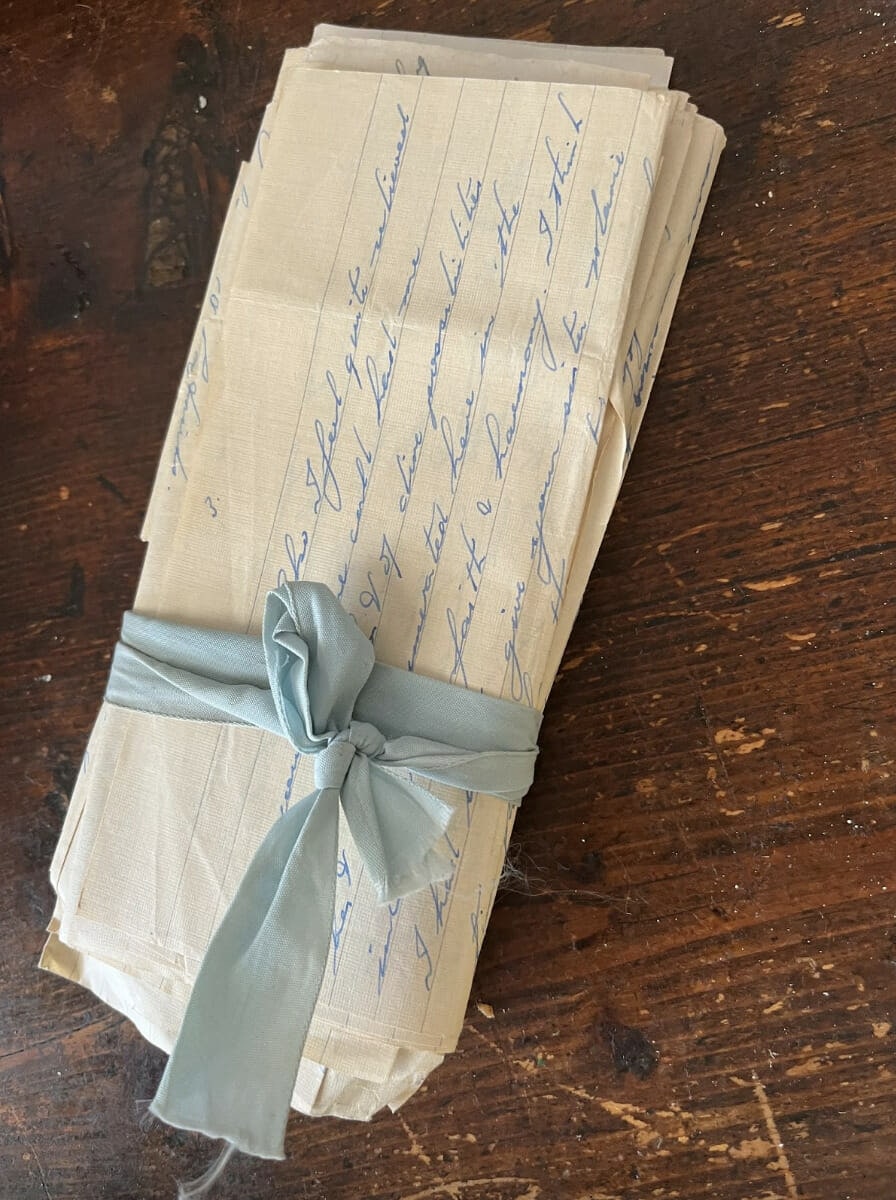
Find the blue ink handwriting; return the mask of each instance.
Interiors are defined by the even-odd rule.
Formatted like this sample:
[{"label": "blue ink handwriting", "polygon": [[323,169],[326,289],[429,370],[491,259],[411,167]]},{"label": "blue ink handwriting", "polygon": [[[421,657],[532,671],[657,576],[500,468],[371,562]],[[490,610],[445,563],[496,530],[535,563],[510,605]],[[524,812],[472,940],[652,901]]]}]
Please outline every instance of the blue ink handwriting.
[{"label": "blue ink handwriting", "polygon": [[281,816],[287,811],[293,790],[294,786],[297,769],[302,756],[300,752],[296,752],[285,784],[282,801],[280,805]]},{"label": "blue ink handwriting", "polygon": [[404,111],[400,103],[396,105],[401,126],[391,167],[388,173],[378,168],[374,168],[374,177],[383,202],[383,214],[372,249],[369,264],[372,268],[382,247],[398,184],[403,159],[406,147],[411,119]]},{"label": "blue ink handwriting", "polygon": [[511,406],[510,421],[503,435],[499,421],[495,413],[487,413],[485,420],[486,429],[495,459],[496,480],[502,478],[505,464],[510,455],[517,428],[519,412],[526,389],[529,373],[536,344],[540,347],[541,360],[549,371],[557,371],[557,361],[550,340],[541,306],[540,300],[536,299],[535,312],[524,353],[524,361],[520,374],[515,398]]},{"label": "blue ink handwriting", "polygon": [[506,264],[510,251],[514,229],[520,210],[520,204],[515,201],[511,203],[509,211],[501,199],[497,186],[497,181],[493,181],[493,196],[498,209],[499,217],[497,225],[497,236],[499,253],[500,284],[503,289],[506,276]]},{"label": "blue ink handwriting", "polygon": [[367,573],[368,588],[361,591],[359,595],[359,601],[364,610],[375,606],[376,612],[381,612],[381,601],[372,576],[372,574],[369,570]]},{"label": "blue ink handwriting", "polygon": [[587,327],[587,322],[583,321],[578,325],[578,310],[574,310],[570,317],[563,316],[562,320],[563,326],[568,336],[574,353],[579,354]]},{"label": "blue ink handwriting", "polygon": [[289,566],[289,575],[283,567],[278,570],[277,587],[281,586],[289,580],[299,580],[301,576],[301,568],[307,556],[309,543],[309,534],[303,530],[301,534],[301,550],[298,551],[292,533],[287,533],[284,537],[284,545]]},{"label": "blue ink handwriting", "polygon": [[571,372],[567,396],[564,406],[563,415],[563,433],[565,434],[572,408],[575,392],[576,384],[578,373],[578,366],[573,366]]},{"label": "blue ink handwriting", "polygon": [[470,919],[471,929],[477,960],[480,954],[481,948],[480,921],[482,890],[481,883],[478,888],[477,902],[475,908],[470,915]]},{"label": "blue ink handwriting", "polygon": [[485,553],[479,553],[475,536],[469,534],[461,522],[461,531],[468,555],[465,567],[467,577],[474,591],[478,592],[485,562],[487,557]]},{"label": "blue ink handwriting", "polygon": [[532,705],[532,688],[530,674],[523,670],[518,654],[517,641],[521,618],[523,597],[526,591],[526,584],[522,581],[518,581],[516,587],[516,596],[511,619],[511,637],[505,644],[505,659],[510,666],[511,678],[511,697],[516,701]]},{"label": "blue ink handwriting", "polygon": [[568,105],[562,92],[558,92],[557,98],[560,106],[566,114],[570,121],[575,132],[579,134],[583,121],[583,117],[577,120],[573,115]]},{"label": "blue ink handwriting", "polygon": [[424,440],[423,431],[415,431],[413,448],[409,454],[401,453],[396,453],[396,461],[402,480],[403,492],[399,499],[399,508],[402,513],[406,511],[409,499],[413,489],[414,480],[419,464],[420,451]]},{"label": "blue ink handwriting", "polygon": [[351,887],[352,881],[351,873],[345,849],[342,849],[337,860],[337,879],[345,879],[347,886]]},{"label": "blue ink handwriting", "polygon": [[337,577],[339,585],[339,589],[337,593],[337,599],[341,600],[344,593],[347,582],[349,567],[349,563],[345,562],[341,572],[338,573]]},{"label": "blue ink handwriting", "polygon": [[545,527],[546,513],[555,476],[557,461],[560,454],[561,445],[559,441],[552,452],[549,470],[538,500],[536,523],[536,533],[532,540],[531,557],[537,560],[536,566],[537,576],[542,583],[553,588],[556,594],[552,601],[553,620],[556,625],[559,617],[559,606],[562,599],[565,581],[566,561],[565,556],[561,561],[558,576],[556,567],[548,548],[545,536]]},{"label": "blue ink handwriting", "polygon": [[415,933],[415,952],[418,960],[424,960],[426,964],[426,973],[424,979],[424,985],[426,990],[430,992],[433,973],[433,966],[431,956],[428,948],[421,934],[416,923],[414,927]]},{"label": "blue ink handwriting", "polygon": [[333,954],[332,967],[333,976],[337,975],[339,963],[339,952],[348,918],[353,906],[353,902],[349,900],[342,905],[338,917],[334,919],[332,931]]},{"label": "blue ink handwriting", "polygon": [[424,527],[424,540],[434,562],[438,563],[441,553],[448,524],[448,518],[438,502],[433,501],[429,525]]},{"label": "blue ink handwriting", "polygon": [[383,566],[383,575],[388,578],[393,570],[398,578],[402,578],[402,573],[398,566],[395,555],[385,534],[383,534],[381,549],[379,559]]},{"label": "blue ink handwriting", "polygon": [[408,663],[408,669],[413,671],[422,638],[428,615],[431,589],[435,578],[435,569],[433,568],[425,576],[421,592],[421,603],[418,610],[419,618],[411,653]]},{"label": "blue ink handwriting", "polygon": [[488,351],[495,320],[494,313],[489,320],[480,343],[480,375],[484,374]]},{"label": "blue ink handwriting", "polygon": [[460,675],[463,685],[467,686],[467,677],[463,660],[466,644],[474,613],[474,602],[467,601],[467,612],[458,626],[457,616],[449,606],[446,610],[446,617],[454,653],[454,659],[449,678],[453,684]]},{"label": "blue ink handwriting", "polygon": [[451,421],[447,415],[442,416],[440,424],[442,439],[448,456],[451,473],[451,492],[455,493],[459,477],[459,470],[463,463],[466,453],[470,435],[473,409],[477,394],[472,390],[466,398],[463,429],[455,445],[454,431]]},{"label": "blue ink handwriting", "polygon": [[399,899],[388,905],[389,923],[388,930],[378,962],[378,982],[377,986],[378,994],[381,994],[383,984],[387,975],[396,919],[403,901]]},{"label": "blue ink handwriting", "polygon": [[421,248],[418,246],[412,259],[411,271],[408,278],[398,310],[398,314],[400,317],[409,304],[413,291],[421,256]]},{"label": "blue ink handwriting", "polygon": [[436,932],[440,932],[444,925],[444,918],[445,910],[448,906],[454,880],[453,872],[447,879],[436,883],[431,883],[429,887],[434,907]]},{"label": "blue ink handwriting", "polygon": [[602,242],[605,241],[615,204],[617,184],[626,158],[621,151],[610,156],[613,167],[608,188],[607,199],[601,205],[595,188],[590,189],[595,219],[595,230],[592,256],[585,284],[586,288],[599,281],[602,263]]}]

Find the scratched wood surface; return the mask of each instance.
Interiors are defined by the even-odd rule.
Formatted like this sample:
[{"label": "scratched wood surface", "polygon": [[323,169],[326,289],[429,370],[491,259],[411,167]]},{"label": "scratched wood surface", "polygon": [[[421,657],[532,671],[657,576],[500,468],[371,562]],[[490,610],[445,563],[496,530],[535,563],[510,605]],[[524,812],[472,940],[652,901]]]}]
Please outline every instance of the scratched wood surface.
[{"label": "scratched wood surface", "polygon": [[28,0],[0,14],[0,394],[2,413],[0,652],[4,683],[0,863],[0,1198],[172,1197],[174,1177],[197,1172],[210,1152],[197,1138],[138,1124],[164,1059],[99,1001],[35,967],[52,904],[47,868],[143,552],[136,534],[236,165],[248,152],[284,48],[306,41],[316,20],[590,43],[660,44],[676,57],[676,81],[726,127],[729,142],[684,288],[641,440],[548,709],[538,779],[518,821],[513,856],[523,876],[498,897],[458,1052],[400,1112],[363,1125],[292,1119],[285,1164],[235,1163],[221,1195],[332,1200],[632,1200],[636,1198],[891,1200],[896,1169],[896,916],[894,533],[896,286],[896,4],[739,2],[476,3],[283,4],[276,0],[97,0],[83,4]]}]

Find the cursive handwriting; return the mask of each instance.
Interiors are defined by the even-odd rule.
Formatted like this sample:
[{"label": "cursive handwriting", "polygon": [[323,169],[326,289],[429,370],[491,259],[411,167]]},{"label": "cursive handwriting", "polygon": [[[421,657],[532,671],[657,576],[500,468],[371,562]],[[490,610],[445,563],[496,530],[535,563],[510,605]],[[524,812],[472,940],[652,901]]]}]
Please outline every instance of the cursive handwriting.
[{"label": "cursive handwriting", "polygon": [[371,268],[375,263],[381,249],[392,210],[407,142],[411,119],[404,111],[399,102],[396,106],[400,121],[400,131],[398,135],[394,157],[388,172],[377,167],[374,171],[374,176],[383,204],[382,217],[372,249],[369,264]]},{"label": "cursive handwriting", "polygon": [[429,525],[424,527],[424,540],[434,562],[438,563],[442,549],[448,524],[448,518],[438,502],[433,500]]},{"label": "cursive handwriting", "polygon": [[510,683],[512,699],[532,705],[532,687],[530,674],[523,670],[518,654],[517,641],[521,618],[523,597],[526,591],[526,583],[518,580],[516,587],[516,595],[511,618],[511,637],[505,644],[505,659],[510,668]]},{"label": "cursive handwriting", "polygon": [[480,915],[481,911],[482,890],[482,884],[479,884],[478,890],[476,906],[470,915],[470,922],[473,941],[477,962],[481,951]]},{"label": "cursive handwriting", "polygon": [[280,568],[277,577],[277,587],[281,586],[289,580],[296,581],[301,578],[301,568],[307,556],[309,544],[309,536],[307,531],[303,530],[300,537],[301,545],[301,550],[297,550],[295,541],[291,533],[286,533],[284,537],[284,543],[289,569]]},{"label": "cursive handwriting", "polygon": [[403,491],[399,498],[399,509],[402,513],[406,511],[413,488],[414,480],[418,468],[421,449],[424,439],[423,431],[417,430],[414,435],[414,444],[409,454],[401,453],[396,453],[396,460],[403,484]]},{"label": "cursive handwriting", "polygon": [[587,327],[587,322],[583,321],[579,324],[578,321],[578,310],[574,310],[570,317],[564,316],[562,319],[563,326],[567,334],[574,353],[578,354],[581,348],[584,337]]},{"label": "cursive handwriting", "polygon": [[281,816],[287,811],[294,787],[296,774],[299,762],[302,757],[301,752],[295,752],[288,777],[285,784],[282,801],[280,805]]},{"label": "cursive handwriting", "polygon": [[[544,147],[551,165],[551,177],[548,192],[548,213],[543,207],[539,209],[538,220],[538,230],[540,235],[547,238],[545,262],[550,267],[554,244],[554,234],[559,231],[561,212],[565,197],[565,189],[576,160],[578,148],[578,137],[566,140],[562,148],[556,148],[549,133],[544,138]],[[558,93],[557,98],[559,107],[572,124],[576,135],[583,122],[574,118],[562,93]]]},{"label": "cursive handwriting", "polygon": [[334,920],[332,930],[332,941],[333,947],[332,970],[333,975],[337,975],[339,964],[339,952],[349,915],[353,907],[353,903],[350,899],[342,905],[338,916]]},{"label": "cursive handwriting", "polygon": [[500,274],[500,285],[503,290],[506,276],[506,265],[511,247],[515,225],[520,212],[520,204],[515,201],[511,203],[509,210],[502,201],[498,191],[497,181],[493,181],[493,197],[498,210],[497,235],[499,258],[496,266]]},{"label": "cursive handwriting", "polygon": [[382,611],[380,597],[373,578],[372,574],[369,570],[366,574],[368,584],[368,588],[362,590],[359,594],[359,602],[364,609],[375,608],[378,613]]},{"label": "cursive handwriting", "polygon": [[319,473],[312,464],[311,457],[306,458],[306,485],[314,489],[316,494],[312,509],[317,515],[324,500],[333,511],[341,511],[342,505],[341,494],[333,465],[335,447],[341,426],[342,412],[345,401],[344,396],[338,387],[332,371],[327,370],[326,379],[334,404],[333,415],[329,428],[325,428],[320,418],[316,418],[314,423],[315,435],[320,455],[320,464]]},{"label": "cursive handwriting", "polygon": [[559,617],[559,607],[565,582],[566,558],[562,559],[559,566],[559,572],[551,553],[548,548],[545,532],[546,515],[562,443],[558,442],[552,453],[548,473],[539,496],[535,527],[536,531],[531,544],[531,556],[536,562],[536,572],[540,581],[553,589],[556,594],[552,599],[552,612],[555,625]]},{"label": "cursive handwriting", "polygon": [[348,271],[348,278],[351,297],[349,303],[351,307],[353,301],[358,303],[358,305],[363,307],[369,291],[369,285],[361,283],[361,265],[357,265]]},{"label": "cursive handwriting", "polygon": [[599,281],[602,262],[602,253],[606,239],[617,195],[617,186],[625,160],[623,152],[617,152],[610,157],[613,167],[609,184],[607,198],[602,204],[599,200],[596,189],[591,188],[591,198],[594,212],[595,228],[592,255],[585,283],[586,288]]},{"label": "cursive handwriting", "polygon": [[[426,61],[422,55],[418,55],[417,61],[415,67],[415,74],[419,76],[428,76],[430,72]],[[396,59],[395,62],[396,73],[401,74],[406,74],[406,70],[404,64],[400,59]]]},{"label": "cursive handwriting", "polygon": [[382,991],[383,984],[387,976],[395,927],[395,920],[401,908],[402,900],[400,899],[388,905],[389,924],[381,953],[378,960],[378,975],[377,986],[378,996]]},{"label": "cursive handwriting", "polygon": [[369,457],[355,456],[355,463],[360,485],[360,495],[356,508],[354,525],[349,535],[350,540],[353,545],[357,543],[362,515],[365,506],[370,477],[368,471]]},{"label": "cursive handwriting", "polygon": [[564,186],[572,170],[576,157],[578,146],[578,141],[566,142],[563,150],[555,150],[551,142],[550,136],[546,135],[544,139],[545,148],[552,165],[552,176],[549,191],[549,197],[554,206],[553,219],[553,230],[559,230],[560,216],[564,198]]},{"label": "cursive handwriting", "polygon": [[449,297],[440,316],[430,361],[430,370],[426,393],[429,419],[433,430],[438,430],[438,423],[434,402],[445,338],[450,322],[455,298],[463,270],[467,250],[481,194],[482,182],[469,177],[464,187],[458,182],[455,189],[460,202],[460,211],[456,210],[453,203],[448,213],[458,248],[447,255],[443,248],[439,254],[442,272],[448,287]]},{"label": "cursive handwriting", "polygon": [[449,676],[450,682],[455,683],[459,675],[464,687],[468,684],[463,658],[467,640],[474,613],[474,603],[468,600],[466,613],[458,626],[458,619],[452,608],[448,607],[445,612],[454,655],[453,663]]},{"label": "cursive handwriting", "polygon": [[496,317],[494,313],[489,320],[480,343],[479,351],[480,353],[480,375],[484,374],[491,337]]},{"label": "cursive handwriting", "polygon": [[367,355],[366,362],[366,370],[369,384],[375,401],[377,424],[382,424],[382,408],[388,393],[393,371],[397,346],[397,340],[386,326],[384,321],[380,321],[381,327],[387,339],[386,351],[387,359],[385,368],[381,372],[373,355]]},{"label": "cursive handwriting", "polygon": [[453,307],[453,303],[449,302],[444,307],[438,323],[437,332],[430,360],[430,371],[426,393],[429,417],[433,429],[437,429],[437,420],[434,405],[434,399],[440,368],[445,334],[448,328]]},{"label": "cursive handwriting", "polygon": [[263,171],[265,165],[262,148],[262,139],[269,142],[271,135],[267,129],[260,128],[256,143],[256,152],[260,167]]},{"label": "cursive handwriting", "polygon": [[454,881],[454,872],[447,879],[436,883],[430,883],[429,888],[434,908],[436,932],[440,932],[444,926],[445,911],[448,906]]},{"label": "cursive handwriting", "polygon": [[382,539],[381,550],[379,555],[379,559],[383,567],[384,576],[388,578],[393,570],[398,578],[402,578],[402,573],[398,566],[396,558],[388,539],[384,533]]},{"label": "cursive handwriting", "polygon": [[569,107],[562,92],[558,92],[557,99],[560,106],[569,119],[575,132],[579,133],[583,123],[583,118],[577,120],[574,116]]},{"label": "cursive handwriting", "polygon": [[346,561],[343,566],[342,570],[337,575],[337,579],[339,584],[339,588],[337,594],[337,599],[341,600],[344,593],[347,582],[349,567],[349,563]]},{"label": "cursive handwriting", "polygon": [[536,344],[540,347],[541,360],[550,372],[557,371],[557,361],[553,350],[539,299],[535,299],[535,310],[524,353],[524,359],[514,400],[511,406],[509,423],[503,433],[497,416],[493,413],[486,414],[485,425],[494,456],[496,479],[502,478],[505,464],[509,457],[517,430],[519,412],[525,393]]},{"label": "cursive handwriting", "polygon": [[568,388],[567,398],[564,404],[563,415],[563,433],[565,436],[573,403],[578,375],[578,367],[573,366],[571,370],[570,380]]},{"label": "cursive handwriting", "polygon": [[183,463],[182,450],[183,441],[190,435],[191,418],[197,427],[201,422],[197,400],[197,382],[190,378],[185,388],[175,438],[175,443],[172,455],[171,474],[176,478],[179,474],[187,481],[188,477]]},{"label": "cursive handwriting", "polygon": [[443,443],[448,456],[451,473],[451,492],[455,492],[459,478],[460,470],[465,458],[471,430],[472,416],[476,398],[476,392],[471,390],[465,401],[465,410],[462,430],[459,434],[456,443],[452,422],[446,414],[441,417],[440,428]]},{"label": "cursive handwriting", "polygon": [[479,552],[475,536],[469,534],[461,522],[461,531],[468,555],[465,567],[466,574],[474,592],[478,592],[487,555]]},{"label": "cursive handwriting", "polygon": [[599,434],[602,427],[603,417],[607,402],[606,397],[598,397],[599,406],[596,418],[590,413],[586,413],[585,417],[587,429],[595,444],[597,443]]},{"label": "cursive handwriting", "polygon": [[413,670],[419,650],[428,615],[430,595],[435,576],[435,569],[433,568],[425,576],[421,591],[421,603],[418,609],[418,621],[411,653],[407,665],[409,670]]},{"label": "cursive handwriting", "polygon": [[427,991],[431,990],[433,971],[433,966],[430,952],[422,935],[416,923],[414,927],[415,933],[415,953],[418,960],[424,960],[426,965],[426,973],[424,979],[424,986]]},{"label": "cursive handwriting", "polygon": [[344,847],[340,852],[337,861],[337,880],[342,879],[346,881],[347,886],[351,887],[352,881],[351,872]]},{"label": "cursive handwriting", "polygon": [[[394,202],[412,118],[397,104],[399,127],[392,161],[388,169],[374,167],[374,177],[382,202],[382,217],[377,228],[365,274],[360,262],[347,270],[348,285],[347,308],[355,308],[349,335],[350,349],[343,359],[346,372],[344,388],[339,386],[332,370],[326,370],[325,379],[333,404],[332,415],[327,424],[316,417],[314,427],[319,456],[306,458],[306,486],[314,491],[313,510],[316,516],[324,504],[334,511],[342,512],[342,496],[335,465],[336,448],[341,431],[346,395],[353,383],[362,391],[363,386],[355,357],[374,270],[382,247]],[[387,341],[384,367],[371,354],[366,357],[366,372],[376,408],[377,424],[382,421],[382,409],[391,380],[397,342],[382,322]],[[419,259],[418,251],[406,289],[409,301]],[[363,476],[367,474],[363,467],[358,469],[361,477],[361,508],[366,492]]]},{"label": "cursive handwriting", "polygon": [[553,235],[553,231],[547,217],[541,208],[539,214],[538,233],[548,239],[548,243],[546,251],[546,264],[550,265],[554,239]]},{"label": "cursive handwriting", "polygon": [[421,248],[418,246],[412,258],[410,275],[409,274],[398,310],[398,315],[401,316],[410,303],[416,279],[421,256]]}]

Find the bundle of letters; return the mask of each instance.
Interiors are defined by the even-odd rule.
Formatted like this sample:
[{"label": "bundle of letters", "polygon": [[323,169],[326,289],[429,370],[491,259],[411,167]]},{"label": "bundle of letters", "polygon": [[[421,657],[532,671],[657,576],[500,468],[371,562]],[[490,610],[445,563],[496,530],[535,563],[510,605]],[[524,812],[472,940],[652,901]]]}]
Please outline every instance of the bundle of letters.
[{"label": "bundle of letters", "polygon": [[[672,63],[660,50],[589,48],[323,28],[306,48],[288,51],[250,159],[241,166],[182,378],[145,521],[146,558],[133,608],[137,614],[214,630],[258,635],[269,591],[295,582],[325,584],[373,647],[377,663],[543,711],[637,435],[724,140],[722,130],[668,85]],[[312,758],[269,730],[245,724],[187,720],[103,702],[51,869],[58,901],[41,965],[88,987],[166,1052],[174,1047],[207,948],[263,839],[315,785]],[[326,963],[295,1079],[293,1109],[365,1120],[384,1106],[400,1107],[457,1042],[517,808],[494,794],[425,782],[451,812],[442,842],[443,877],[383,903],[341,815]]]}]

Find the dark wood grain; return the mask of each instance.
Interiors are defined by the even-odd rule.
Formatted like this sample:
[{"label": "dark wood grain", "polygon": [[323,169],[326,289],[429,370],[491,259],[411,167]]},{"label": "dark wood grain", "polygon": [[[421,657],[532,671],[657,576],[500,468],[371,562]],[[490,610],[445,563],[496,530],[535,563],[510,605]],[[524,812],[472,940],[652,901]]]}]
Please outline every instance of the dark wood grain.
[{"label": "dark wood grain", "polygon": [[896,1172],[896,960],[894,384],[896,337],[896,6],[835,3],[507,3],[280,4],[270,0],[94,0],[89,5],[29,0],[0,14],[0,402],[2,406],[2,839],[0,853],[0,1196],[14,1200],[173,1196],[173,1179],[202,1167],[209,1150],[193,1137],[139,1124],[164,1059],[90,994],[35,969],[53,899],[46,875],[123,610],[130,604],[143,553],[137,530],[234,172],[249,148],[285,47],[306,42],[315,20],[591,43],[659,44],[676,57],[676,77],[729,136],[638,449],[548,708],[538,780],[518,821],[514,852],[528,880],[498,897],[458,1052],[402,1110],[366,1125],[292,1119],[286,1164],[236,1162],[223,1195],[322,1200],[629,1200],[653,1198],[891,1200]]}]

